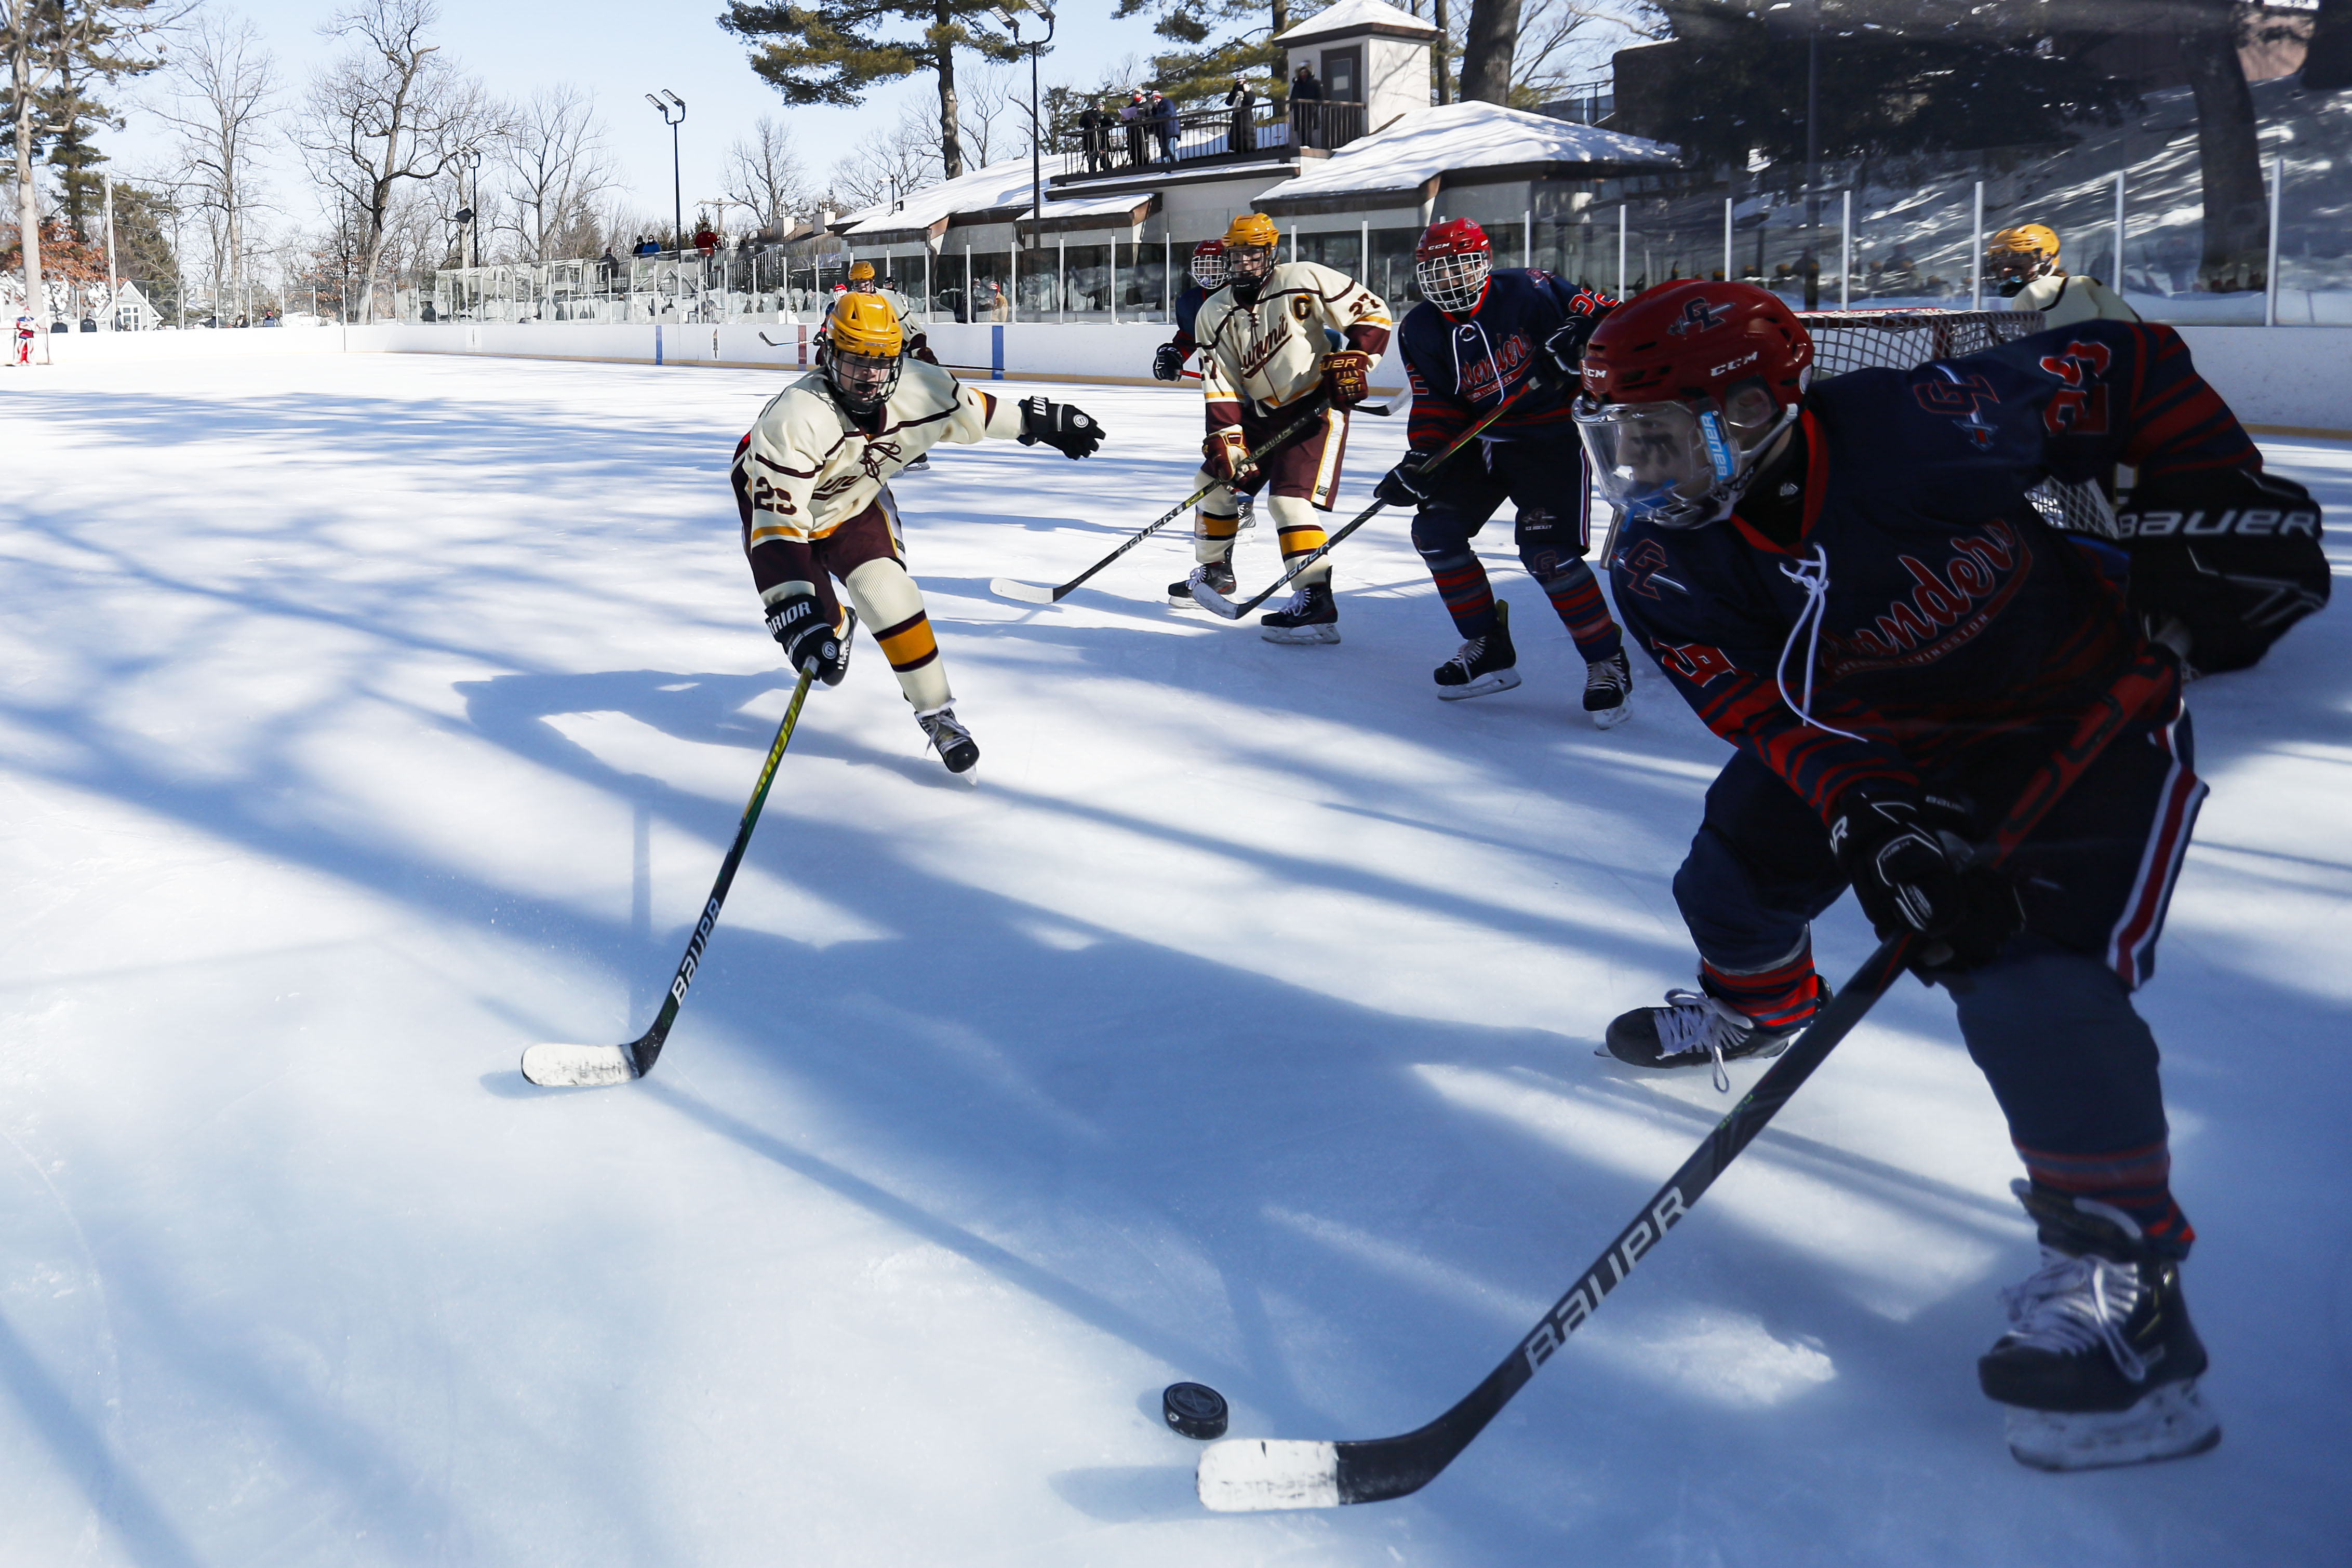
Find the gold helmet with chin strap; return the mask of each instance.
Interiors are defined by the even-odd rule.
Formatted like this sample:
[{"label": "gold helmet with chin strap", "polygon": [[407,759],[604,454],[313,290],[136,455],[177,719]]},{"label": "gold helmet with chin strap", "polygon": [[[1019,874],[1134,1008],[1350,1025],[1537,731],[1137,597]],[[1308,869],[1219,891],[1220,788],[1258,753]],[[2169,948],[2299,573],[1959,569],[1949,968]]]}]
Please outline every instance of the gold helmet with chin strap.
[{"label": "gold helmet with chin strap", "polygon": [[853,263],[848,273],[848,280],[854,291],[859,283],[873,283],[877,276],[874,267],[868,262],[861,260]]},{"label": "gold helmet with chin strap", "polygon": [[1250,302],[1276,263],[1280,238],[1279,228],[1268,215],[1252,210],[1233,219],[1223,238],[1224,255],[1228,267],[1228,284],[1244,303]]},{"label": "gold helmet with chin strap", "polygon": [[834,298],[823,333],[824,350],[822,361],[824,375],[842,402],[854,413],[869,413],[887,401],[898,382],[907,342],[904,329],[890,303],[877,293],[846,292]]},{"label": "gold helmet with chin strap", "polygon": [[2051,228],[2042,224],[2026,224],[1997,232],[1989,242],[1985,262],[2003,297],[2014,297],[2032,282],[2053,274],[2057,267],[2061,246],[2058,235]]}]

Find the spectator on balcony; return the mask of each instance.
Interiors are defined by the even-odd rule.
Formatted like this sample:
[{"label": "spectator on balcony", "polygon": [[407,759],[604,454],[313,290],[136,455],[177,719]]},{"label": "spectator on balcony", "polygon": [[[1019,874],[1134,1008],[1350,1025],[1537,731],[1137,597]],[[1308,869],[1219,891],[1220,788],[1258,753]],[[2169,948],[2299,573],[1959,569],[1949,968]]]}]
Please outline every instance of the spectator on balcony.
[{"label": "spectator on balcony", "polygon": [[1090,99],[1077,119],[1086,170],[1089,174],[1103,172],[1109,167],[1109,126],[1115,117]]},{"label": "spectator on balcony", "polygon": [[1150,96],[1150,110],[1151,129],[1159,145],[1159,162],[1172,165],[1177,160],[1175,146],[1180,128],[1177,111],[1173,104],[1155,89]]},{"label": "spectator on balcony", "polygon": [[1320,107],[1325,96],[1323,88],[1308,63],[1301,62],[1290,85],[1291,141],[1294,147],[1321,147],[1321,135]]},{"label": "spectator on balcony", "polygon": [[1120,108],[1118,114],[1123,125],[1128,164],[1132,167],[1141,167],[1146,163],[1145,136],[1148,108],[1141,89],[1136,89],[1131,93],[1129,100]]},{"label": "spectator on balcony", "polygon": [[1254,120],[1255,95],[1243,78],[1236,76],[1224,101],[1229,107],[1228,151],[1245,153],[1255,152],[1255,131]]},{"label": "spectator on balcony", "polygon": [[713,229],[707,214],[699,218],[693,243],[706,263],[713,257],[721,238]]},{"label": "spectator on balcony", "polygon": [[618,260],[608,244],[596,264],[600,285],[603,289],[609,293],[620,271]]},{"label": "spectator on balcony", "polygon": [[660,246],[657,241],[650,236],[641,234],[633,250],[633,256],[643,257],[657,256],[660,253]]}]

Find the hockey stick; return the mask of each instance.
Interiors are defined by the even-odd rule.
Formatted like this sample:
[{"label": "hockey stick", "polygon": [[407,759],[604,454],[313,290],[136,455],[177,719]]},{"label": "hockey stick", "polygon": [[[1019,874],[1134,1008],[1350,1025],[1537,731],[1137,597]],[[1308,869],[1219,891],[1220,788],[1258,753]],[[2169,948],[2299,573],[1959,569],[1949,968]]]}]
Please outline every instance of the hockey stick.
[{"label": "hockey stick", "polygon": [[[1044,605],[1056,602],[1198,503],[1225,481],[1214,480],[1201,487],[1071,580],[1050,589],[1005,578],[992,579],[989,590],[1001,598]],[[1286,427],[1258,449],[1246,455],[1237,479],[1250,472],[1278,447],[1302,433],[1324,413],[1320,405]]]},{"label": "hockey stick", "polygon": [[[1916,936],[1906,931],[1885,940],[1834,998],[1535,1327],[1472,1393],[1427,1426],[1399,1437],[1353,1441],[1226,1439],[1204,1450],[1195,1473],[1198,1497],[1213,1511],[1249,1511],[1362,1503],[1411,1494],[1429,1483],[1453,1460],[1680,1220],[1867,1012],[1912,960]],[[2175,671],[2158,655],[2147,654],[2125,674],[2082,718],[2070,739],[2032,775],[2008,815],[1977,852],[1976,863],[1998,864],[2016,849],[2124,727],[2179,686]]]},{"label": "hockey stick", "polygon": [[[1205,580],[1195,575],[1190,588],[1198,605],[1225,619],[1235,620],[1259,606],[1335,549],[1337,545],[1386,507],[1388,503],[1376,499],[1373,504],[1328,538],[1324,545],[1288,567],[1280,578],[1249,600],[1237,604],[1210,588]],[[1434,470],[1497,421],[1534,387],[1532,381],[1441,450],[1422,470],[1424,474]]]},{"label": "hockey stick", "polygon": [[[521,1072],[532,1083],[551,1087],[604,1086],[639,1079],[651,1071],[663,1049],[760,817],[782,758],[791,739],[814,677],[814,663],[800,676],[730,849],[654,1024],[635,1040],[617,1046],[541,1042],[530,1047],[522,1056]],[[844,636],[854,635],[856,612],[851,610]]]}]

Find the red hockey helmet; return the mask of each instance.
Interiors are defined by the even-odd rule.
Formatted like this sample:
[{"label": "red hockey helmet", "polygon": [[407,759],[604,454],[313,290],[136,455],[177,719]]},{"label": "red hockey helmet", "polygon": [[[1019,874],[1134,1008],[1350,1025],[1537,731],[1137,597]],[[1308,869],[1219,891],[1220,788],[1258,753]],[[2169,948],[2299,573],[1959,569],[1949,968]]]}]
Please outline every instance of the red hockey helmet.
[{"label": "red hockey helmet", "polygon": [[1793,312],[1772,293],[1747,283],[1691,281],[1653,288],[1611,312],[1587,343],[1574,413],[1606,498],[1631,517],[1645,517],[1669,527],[1696,527],[1722,516],[1744,490],[1761,455],[1796,419],[1814,360],[1811,336]]},{"label": "red hockey helmet", "polygon": [[1416,278],[1423,297],[1450,315],[1465,315],[1477,309],[1492,271],[1493,255],[1490,238],[1477,224],[1465,218],[1433,224],[1422,236],[1415,252]]},{"label": "red hockey helmet", "polygon": [[1194,281],[1204,290],[1213,292],[1226,281],[1229,270],[1224,253],[1225,247],[1223,239],[1212,238],[1200,243],[1192,252],[1188,269]]}]

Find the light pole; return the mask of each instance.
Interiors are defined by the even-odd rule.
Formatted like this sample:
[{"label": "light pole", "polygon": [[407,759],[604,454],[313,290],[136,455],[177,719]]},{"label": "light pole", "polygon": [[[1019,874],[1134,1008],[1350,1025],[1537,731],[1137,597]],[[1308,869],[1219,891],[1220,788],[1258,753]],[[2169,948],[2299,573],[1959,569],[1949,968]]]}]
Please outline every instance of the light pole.
[{"label": "light pole", "polygon": [[[1032,59],[1032,91],[1030,107],[1033,136],[1033,204],[1031,214],[1033,247],[1040,243],[1042,214],[1042,122],[1039,104],[1038,63],[1043,48],[1051,43],[1055,22],[1055,12],[1041,0],[1012,0],[991,7],[994,15],[1012,35],[1017,47],[1025,48]],[[1045,34],[1034,43],[1021,46],[1016,9],[1034,9],[1045,20]]]},{"label": "light pole", "polygon": [[648,102],[655,107],[673,133],[674,215],[673,248],[683,251],[682,197],[679,172],[678,128],[686,117],[686,102],[673,92],[664,88],[658,95],[651,93],[645,95]]}]

